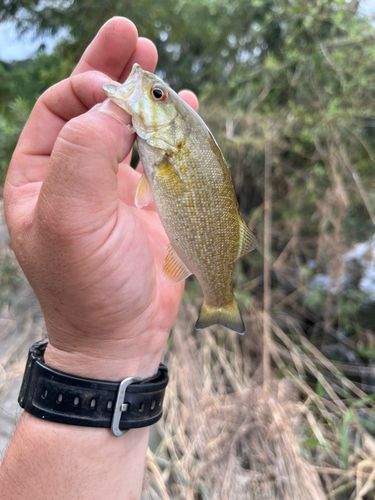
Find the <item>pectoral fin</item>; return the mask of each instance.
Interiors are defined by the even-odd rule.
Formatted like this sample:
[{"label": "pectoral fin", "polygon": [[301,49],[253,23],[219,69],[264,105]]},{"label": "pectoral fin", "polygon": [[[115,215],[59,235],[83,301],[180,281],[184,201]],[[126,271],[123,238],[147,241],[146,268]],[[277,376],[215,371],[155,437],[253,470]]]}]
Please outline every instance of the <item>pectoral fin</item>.
[{"label": "pectoral fin", "polygon": [[145,206],[146,206],[153,201],[153,197],[150,185],[147,178],[144,172],[141,177],[137,186],[136,191],[134,203],[137,208],[140,209]]},{"label": "pectoral fin", "polygon": [[251,230],[247,226],[245,222],[241,218],[240,227],[240,243],[238,252],[237,259],[243,255],[253,250],[258,246],[258,242],[255,236]]},{"label": "pectoral fin", "polygon": [[175,284],[185,279],[192,274],[178,256],[172,246],[173,245],[168,245],[167,250],[167,255],[165,259],[161,273],[161,276],[164,282],[168,285]]},{"label": "pectoral fin", "polygon": [[168,157],[164,157],[163,159],[157,167],[156,172],[157,179],[164,192],[174,195],[181,195],[185,191],[185,187],[182,181],[177,169],[174,168],[173,164]]}]

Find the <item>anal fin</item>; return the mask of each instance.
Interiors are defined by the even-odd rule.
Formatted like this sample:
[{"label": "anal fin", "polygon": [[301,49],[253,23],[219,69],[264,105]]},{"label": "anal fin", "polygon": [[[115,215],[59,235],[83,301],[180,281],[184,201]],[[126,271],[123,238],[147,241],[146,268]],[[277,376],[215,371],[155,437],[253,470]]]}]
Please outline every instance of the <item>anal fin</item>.
[{"label": "anal fin", "polygon": [[254,233],[250,230],[245,222],[241,218],[240,227],[240,243],[237,258],[238,258],[247,253],[253,250],[258,246],[258,242]]},{"label": "anal fin", "polygon": [[169,244],[167,248],[167,255],[165,259],[161,273],[161,277],[164,282],[169,285],[175,284],[185,279],[192,274],[179,257],[176,253],[171,244]]},{"label": "anal fin", "polygon": [[145,174],[143,173],[138,183],[136,190],[135,198],[134,203],[137,208],[140,209],[148,205],[153,201],[153,197],[150,185],[148,180]]}]

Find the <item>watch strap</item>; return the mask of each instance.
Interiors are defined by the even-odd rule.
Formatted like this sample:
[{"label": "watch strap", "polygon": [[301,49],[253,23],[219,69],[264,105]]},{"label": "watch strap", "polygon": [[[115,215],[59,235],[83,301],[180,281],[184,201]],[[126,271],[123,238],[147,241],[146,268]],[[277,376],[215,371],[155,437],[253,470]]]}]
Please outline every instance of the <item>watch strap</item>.
[{"label": "watch strap", "polygon": [[126,430],[148,426],[153,424],[161,418],[164,394],[168,381],[168,372],[166,367],[160,364],[157,374],[147,379],[138,379],[130,377],[119,383],[78,377],[60,372],[45,365],[44,360],[44,353],[49,340],[45,339],[30,348],[24,376],[19,396],[19,404],[27,412],[42,419],[65,424],[94,427],[112,428],[112,432],[116,435],[122,435]]}]

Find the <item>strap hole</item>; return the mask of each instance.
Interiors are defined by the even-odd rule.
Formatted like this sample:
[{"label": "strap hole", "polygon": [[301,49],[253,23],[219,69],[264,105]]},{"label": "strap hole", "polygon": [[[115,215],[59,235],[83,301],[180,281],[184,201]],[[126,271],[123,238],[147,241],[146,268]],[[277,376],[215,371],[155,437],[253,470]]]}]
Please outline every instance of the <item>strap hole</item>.
[{"label": "strap hole", "polygon": [[94,399],[92,399],[90,403],[90,409],[95,409],[96,405],[96,400]]},{"label": "strap hole", "polygon": [[79,398],[77,395],[74,399],[73,404],[73,406],[77,407],[79,403]]},{"label": "strap hole", "polygon": [[108,401],[107,406],[107,410],[111,410],[113,406],[113,401]]},{"label": "strap hole", "polygon": [[142,403],[144,402],[140,403],[139,410],[140,412],[143,411],[144,407],[144,403]]},{"label": "strap hole", "polygon": [[44,399],[46,399],[48,392],[47,388],[46,390],[45,388],[42,394],[41,393],[41,398]]},{"label": "strap hole", "polygon": [[151,407],[151,411],[152,409],[153,411],[156,406],[156,401],[154,401],[156,400],[152,401]]},{"label": "strap hole", "polygon": [[59,404],[61,403],[63,399],[63,396],[60,392],[57,397],[56,403],[57,402]]}]

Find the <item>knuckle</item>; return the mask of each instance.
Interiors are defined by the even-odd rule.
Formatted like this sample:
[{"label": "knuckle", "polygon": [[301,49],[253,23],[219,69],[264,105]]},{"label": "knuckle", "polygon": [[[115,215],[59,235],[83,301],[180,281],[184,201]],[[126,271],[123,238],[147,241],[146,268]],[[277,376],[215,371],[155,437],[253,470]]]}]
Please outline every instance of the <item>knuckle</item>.
[{"label": "knuckle", "polygon": [[91,150],[95,148],[97,144],[101,142],[102,135],[96,126],[82,116],[70,120],[61,131],[57,142],[60,147],[74,149],[74,154],[78,150],[83,149],[86,155],[88,150]]}]

